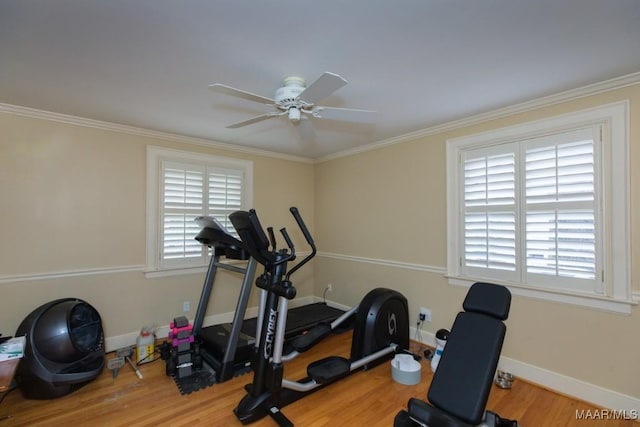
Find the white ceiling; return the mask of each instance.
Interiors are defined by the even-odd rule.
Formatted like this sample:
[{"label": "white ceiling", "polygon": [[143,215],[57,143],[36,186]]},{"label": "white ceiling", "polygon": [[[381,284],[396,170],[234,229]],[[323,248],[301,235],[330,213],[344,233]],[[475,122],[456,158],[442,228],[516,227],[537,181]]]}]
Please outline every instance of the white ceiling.
[{"label": "white ceiling", "polygon": [[[294,0],[1,0],[0,5],[0,102],[304,157],[319,158],[356,147],[376,143],[450,121],[640,71],[640,0],[324,0],[320,1]],[[328,70],[345,78],[349,83],[324,100],[321,105],[377,110],[375,122],[369,125],[312,118],[316,139],[305,141],[283,116],[238,129],[226,129],[228,125],[272,110],[267,106],[209,91],[208,84],[222,83],[271,98],[285,76],[299,75],[311,82]]]}]

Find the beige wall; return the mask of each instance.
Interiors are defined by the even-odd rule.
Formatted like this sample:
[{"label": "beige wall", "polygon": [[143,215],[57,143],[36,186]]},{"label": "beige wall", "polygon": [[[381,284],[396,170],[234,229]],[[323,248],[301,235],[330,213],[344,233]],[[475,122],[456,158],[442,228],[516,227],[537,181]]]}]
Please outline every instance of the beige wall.
[{"label": "beige wall", "polygon": [[[87,300],[101,313],[107,338],[133,333],[146,324],[167,325],[173,318],[182,314],[182,301],[190,301],[192,309],[189,315],[194,316],[205,273],[150,279],[145,278],[142,268],[145,262],[146,186],[146,145],[154,145],[252,160],[254,164],[254,204],[264,225],[272,224],[298,230],[288,211],[288,206],[297,205],[313,229],[314,198],[313,193],[314,166],[310,163],[231,152],[214,148],[107,130],[0,112],[0,261],[0,333],[11,336],[24,317],[41,304],[61,297],[75,297]],[[240,281],[239,275],[222,271],[218,277],[207,315],[233,312]],[[298,295],[309,296],[313,291],[313,266],[309,266],[297,277]],[[304,248],[302,235],[296,231],[291,233],[296,243]],[[107,270],[102,274],[92,274],[101,269]]]},{"label": "beige wall", "polygon": [[[13,334],[20,321],[33,309],[51,299],[72,296],[87,300],[101,312],[107,337],[131,334],[145,324],[165,325],[182,311],[182,302],[189,299],[194,313],[204,274],[195,274],[146,280],[141,268],[145,261],[145,146],[156,145],[252,160],[254,164],[254,203],[264,225],[286,226],[301,248],[304,242],[286,208],[296,204],[307,220],[322,254],[296,277],[300,296],[321,296],[327,283],[332,283],[334,291],[327,298],[344,305],[356,304],[369,289],[386,285],[407,295],[413,320],[421,305],[433,309],[433,321],[424,328],[432,333],[451,324],[465,294],[465,288],[448,285],[443,273],[446,266],[445,140],[621,100],[630,99],[631,230],[633,261],[640,251],[640,221],[636,206],[640,200],[639,171],[640,157],[640,85],[636,85],[460,129],[316,164],[239,153],[214,148],[12,114],[0,113],[0,279],[0,333]],[[640,325],[640,311],[634,306],[631,315],[620,315],[515,296],[503,355],[512,359],[640,399],[640,341],[636,338]],[[239,278],[233,273],[221,273],[207,314],[226,313],[234,309]],[[634,291],[640,291],[638,262],[632,262]],[[94,274],[96,269],[106,269],[103,274]]]},{"label": "beige wall", "polygon": [[[385,286],[399,290],[409,298],[411,320],[416,319],[420,306],[432,308],[434,320],[424,328],[432,333],[441,328],[449,328],[456,313],[460,310],[466,289],[448,284],[444,276],[447,249],[446,232],[445,143],[447,139],[534,120],[626,99],[630,100],[630,126],[632,281],[635,291],[640,290],[640,272],[636,257],[640,251],[640,220],[636,206],[640,201],[640,84],[491,121],[317,164],[315,183],[316,205],[315,225],[318,247],[323,253],[316,262],[315,293],[320,294],[329,282],[335,291],[329,297],[346,305],[357,303],[370,288]],[[640,399],[640,341],[637,337],[640,329],[640,310],[633,306],[631,315],[622,315],[514,296],[503,355],[509,358]],[[342,259],[337,255],[345,255],[357,259]]]}]

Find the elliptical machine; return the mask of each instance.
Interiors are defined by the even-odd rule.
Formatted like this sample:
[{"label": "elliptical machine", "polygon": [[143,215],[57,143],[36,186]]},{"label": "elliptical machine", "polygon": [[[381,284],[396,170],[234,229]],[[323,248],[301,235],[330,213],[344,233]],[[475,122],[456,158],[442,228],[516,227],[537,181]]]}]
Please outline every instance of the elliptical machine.
[{"label": "elliptical machine", "polygon": [[[252,366],[254,373],[253,383],[246,386],[247,392],[233,412],[244,425],[269,415],[281,426],[294,426],[279,409],[297,400],[360,369],[367,369],[391,358],[394,354],[408,349],[409,342],[408,302],[403,295],[390,289],[378,288],[368,293],[361,303],[330,324],[319,324],[307,333],[290,342],[295,351],[284,357],[283,353],[284,334],[289,300],[295,298],[296,290],[290,279],[291,275],[315,256],[316,248],[313,239],[297,209],[291,206],[290,210],[312,251],[309,255],[295,265],[287,273],[287,264],[296,258],[294,246],[285,228],[280,231],[289,249],[277,249],[275,236],[272,227],[267,228],[269,239],[265,234],[255,210],[233,212],[229,218],[252,258],[265,267],[265,272],[256,281],[256,286],[266,291],[266,300],[262,313],[261,329],[258,336]],[[350,358],[332,356],[311,363],[307,368],[307,377],[296,382],[284,378],[284,362],[311,348],[331,333],[333,329],[353,315],[355,319]]]}]

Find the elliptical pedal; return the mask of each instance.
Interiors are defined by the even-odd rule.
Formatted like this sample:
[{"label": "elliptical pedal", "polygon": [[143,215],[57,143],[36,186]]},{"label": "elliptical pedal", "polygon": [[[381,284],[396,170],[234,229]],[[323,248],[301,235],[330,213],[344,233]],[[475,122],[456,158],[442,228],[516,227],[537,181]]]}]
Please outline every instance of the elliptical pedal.
[{"label": "elliptical pedal", "polygon": [[331,334],[332,330],[331,325],[327,323],[320,323],[312,328],[306,333],[298,336],[290,341],[290,344],[293,349],[301,353],[306,351],[322,340],[327,336]]},{"label": "elliptical pedal", "polygon": [[351,362],[346,358],[335,356],[331,356],[314,362],[307,366],[307,372],[308,376],[319,384],[326,384],[340,379],[347,376],[351,370]]}]

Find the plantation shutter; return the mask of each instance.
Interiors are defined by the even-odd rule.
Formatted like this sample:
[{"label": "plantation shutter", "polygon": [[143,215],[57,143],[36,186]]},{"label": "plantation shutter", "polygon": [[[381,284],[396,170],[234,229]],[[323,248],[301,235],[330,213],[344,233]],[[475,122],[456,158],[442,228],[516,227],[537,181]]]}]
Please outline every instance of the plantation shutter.
[{"label": "plantation shutter", "polygon": [[512,277],[516,269],[516,200],[515,195],[516,161],[512,143],[503,146],[474,150],[467,152],[463,161],[462,176],[464,188],[463,195],[464,223],[463,237],[464,243],[464,266],[467,270],[480,269],[494,270],[500,277]]},{"label": "plantation shutter", "polygon": [[163,164],[162,208],[161,263],[167,265],[166,261],[198,258],[202,258],[202,245],[193,239],[199,230],[194,218],[203,213],[205,168],[191,165],[167,162]]},{"label": "plantation shutter", "polygon": [[529,280],[534,280],[534,275],[552,276],[565,279],[554,284],[568,289],[593,291],[598,267],[596,263],[597,237],[595,225],[597,212],[596,207],[595,179],[596,139],[600,133],[597,126],[529,140],[524,144],[525,192],[526,215],[525,224],[525,242],[526,272]]},{"label": "plantation shutter", "polygon": [[461,267],[464,273],[479,277],[510,280],[556,289],[603,293],[602,281],[597,281],[599,237],[595,224],[602,221],[598,218],[596,170],[600,126],[591,127],[482,148],[471,149],[462,153],[462,233],[463,249]]},{"label": "plantation shutter", "polygon": [[216,168],[209,171],[208,176],[208,205],[209,215],[213,216],[231,233],[237,236],[236,232],[229,219],[229,214],[242,208],[243,181],[243,175],[241,170],[221,169]]},{"label": "plantation shutter", "polygon": [[201,228],[193,220],[198,216],[214,216],[231,234],[236,233],[228,218],[229,214],[242,208],[243,196],[243,171],[239,170],[173,162],[163,162],[162,167],[161,238],[160,265],[164,267],[180,267],[205,264],[209,250],[194,239]]}]

